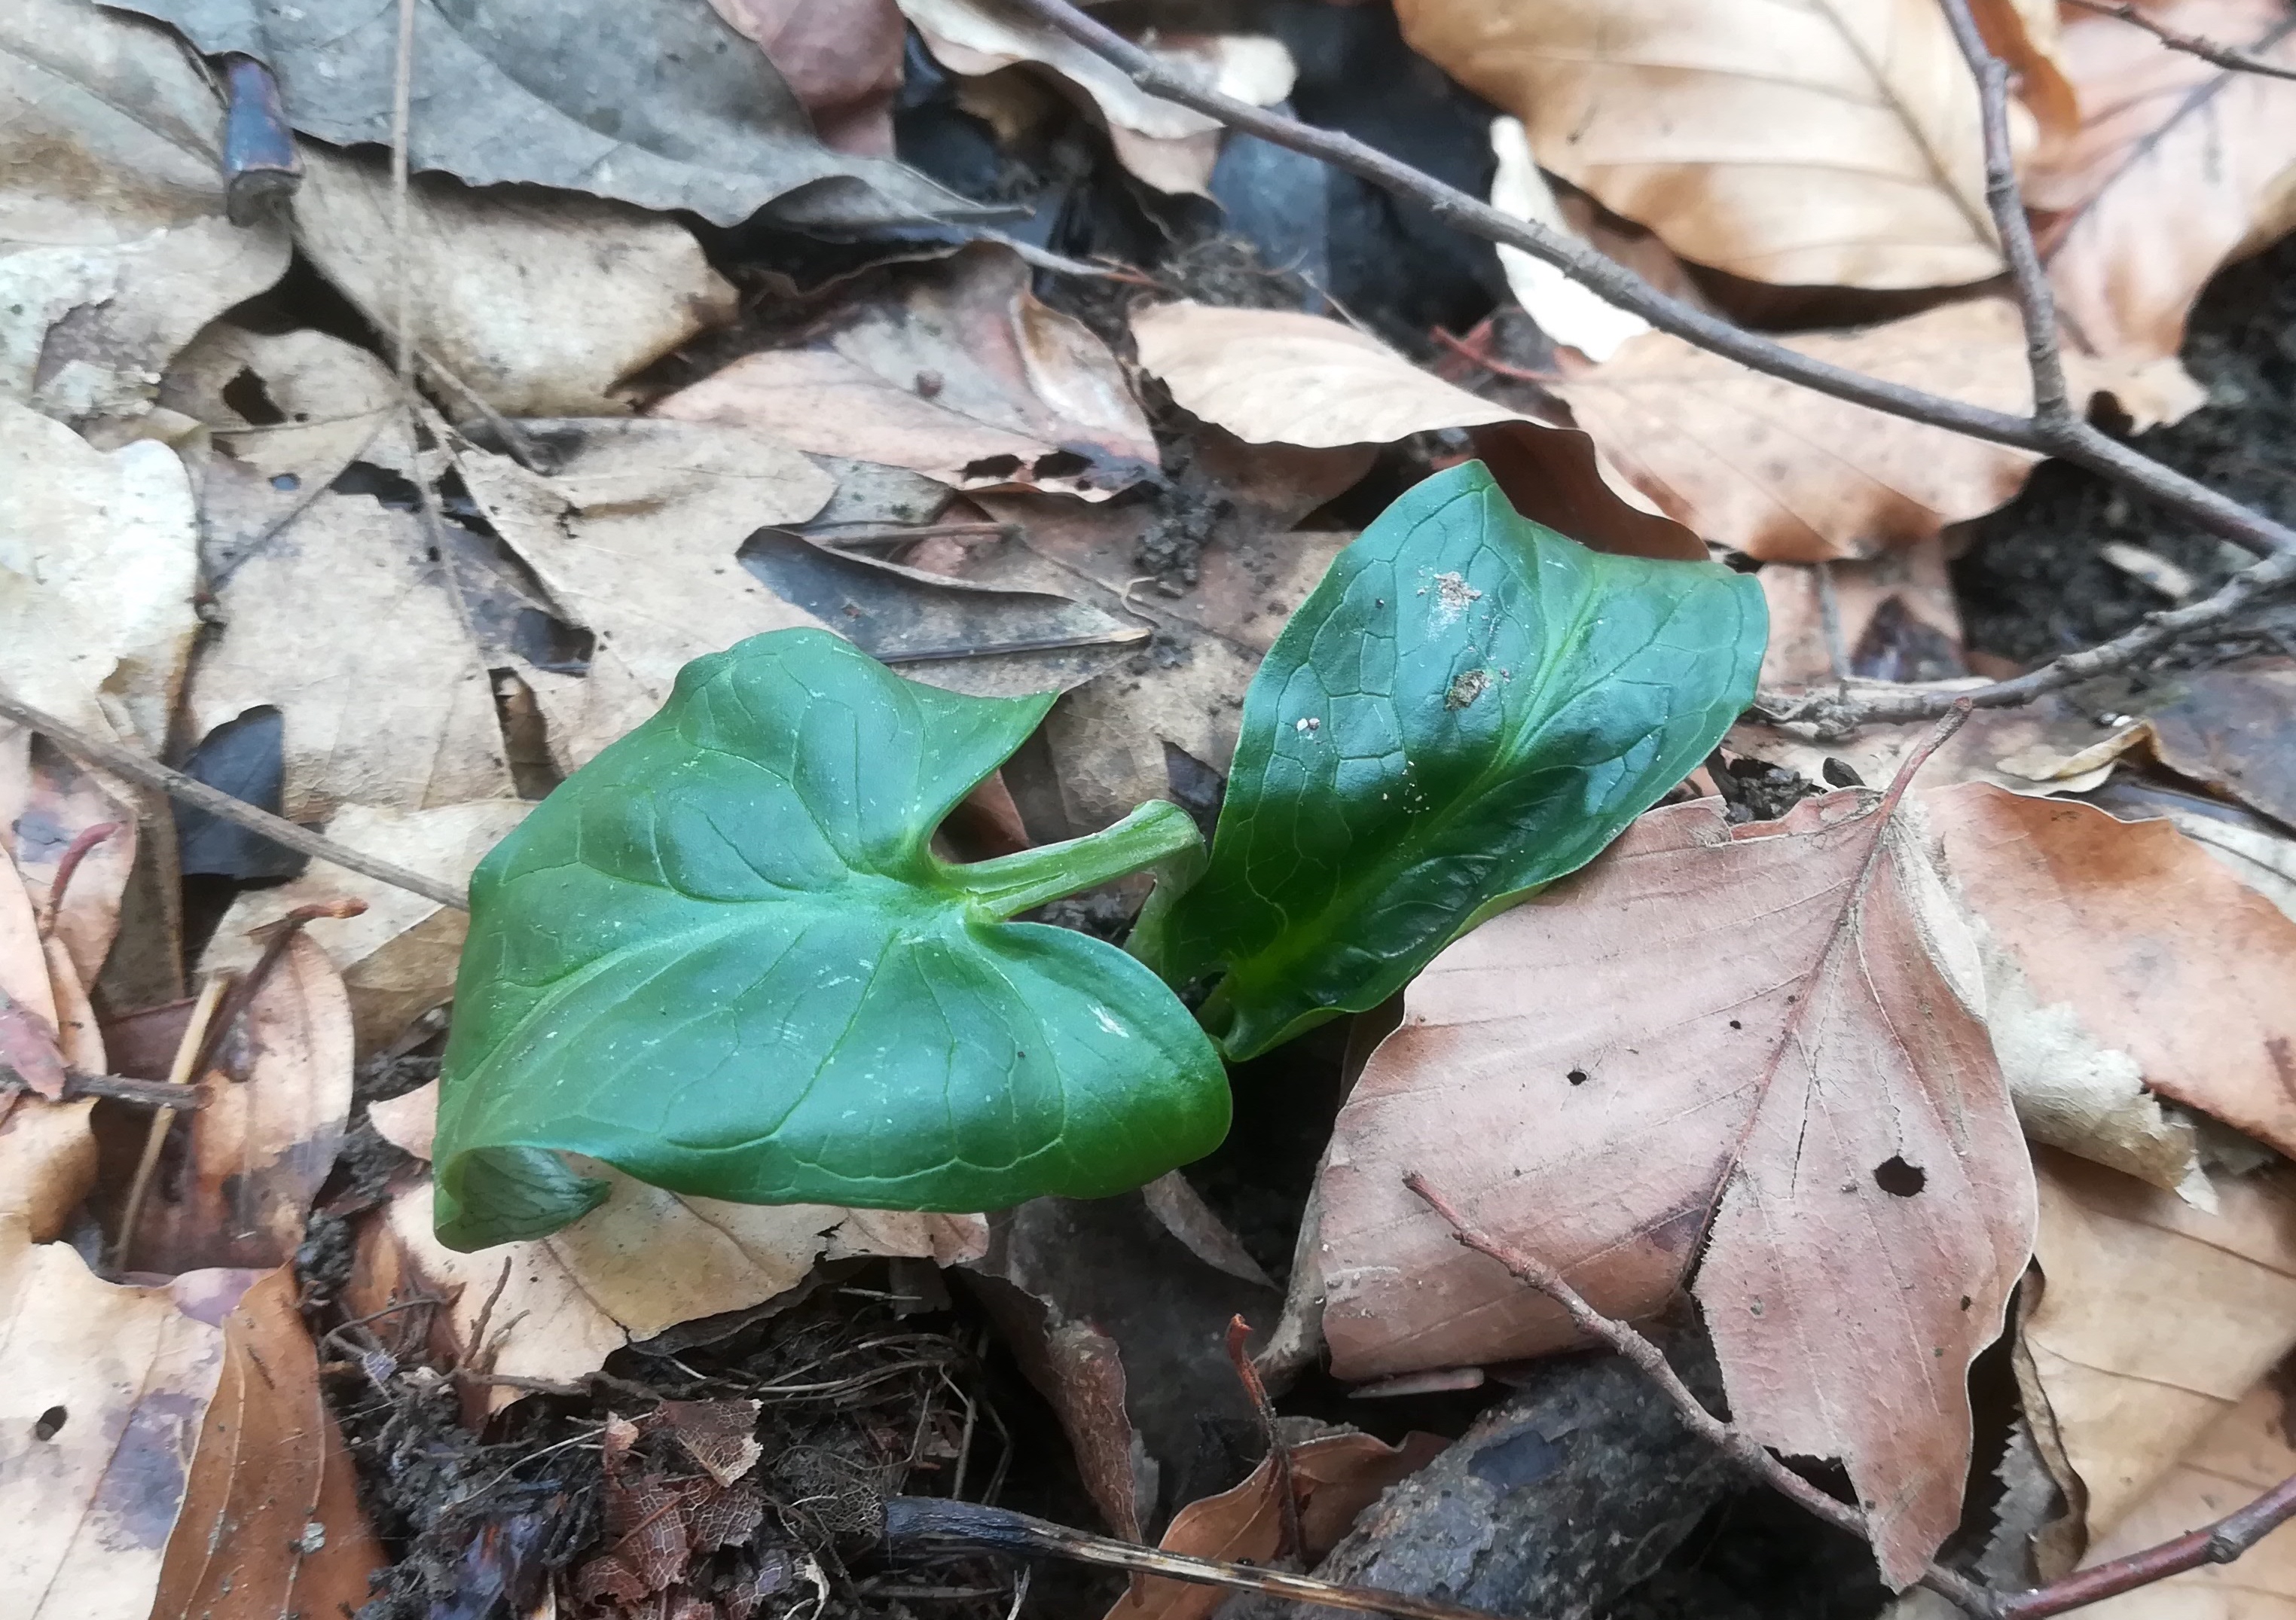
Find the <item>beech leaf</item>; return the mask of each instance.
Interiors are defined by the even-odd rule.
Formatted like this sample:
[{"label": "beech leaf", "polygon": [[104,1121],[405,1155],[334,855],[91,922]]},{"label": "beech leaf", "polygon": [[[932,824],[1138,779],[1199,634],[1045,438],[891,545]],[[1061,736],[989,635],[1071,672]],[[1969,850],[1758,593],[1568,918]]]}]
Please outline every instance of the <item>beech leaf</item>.
[{"label": "beech leaf", "polygon": [[1177,984],[1225,966],[1227,976],[1204,1010],[1231,1057],[1246,1058],[1335,1014],[1376,1006],[1476,919],[1582,865],[1706,756],[1751,698],[1766,634],[1762,597],[1753,580],[1717,566],[1602,554],[1517,515],[1480,462],[1465,463],[1418,484],[1344,551],[1275,641],[1246,696],[1242,732],[1206,876],[1162,918],[1149,919],[1137,948]]},{"label": "beech leaf", "polygon": [[747,1203],[814,1203],[965,1212],[1051,1193],[1093,1198],[1137,1185],[1217,1146],[1228,1122],[1226,1080],[1210,1043],[1148,970],[1109,945],[1070,930],[1005,920],[1021,911],[1200,847],[1185,812],[1160,801],[1093,837],[965,866],[941,862],[928,845],[942,817],[1029,737],[1052,700],[970,698],[906,683],[825,632],[798,629],[757,636],[687,666],[664,709],[568,781],[479,865],[442,1091],[436,1157],[439,1238],[462,1249],[547,1233],[595,1205],[604,1190],[555,1157],[583,1153],[668,1191]]},{"label": "beech leaf", "polygon": [[1439,956],[1406,993],[1401,1026],[1374,1051],[1341,1117],[1317,1187],[1324,1328],[1336,1372],[1350,1379],[1543,1354],[1574,1343],[1569,1319],[1486,1259],[1466,1253],[1401,1182],[1421,1168],[1479,1227],[1556,1265],[1605,1313],[1631,1319],[1663,1309],[1693,1265],[1735,1422],[1761,1443],[1794,1455],[1839,1457],[1867,1511],[1882,1575],[1903,1587],[1958,1522],[1972,1439],[1966,1369],[1995,1337],[2033,1241],[2032,1168],[1980,1016],[1977,953],[1906,817],[1862,790],[1803,800],[1785,820],[1731,829],[1713,799],[1655,811],[1582,876],[1488,922]]}]

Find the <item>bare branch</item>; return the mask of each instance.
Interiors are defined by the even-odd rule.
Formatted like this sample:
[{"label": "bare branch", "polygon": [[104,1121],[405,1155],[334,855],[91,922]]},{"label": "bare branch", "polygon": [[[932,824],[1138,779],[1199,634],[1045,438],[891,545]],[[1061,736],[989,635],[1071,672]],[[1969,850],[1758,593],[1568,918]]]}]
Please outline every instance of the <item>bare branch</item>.
[{"label": "bare branch", "polygon": [[[2081,9],[2128,23],[2153,35],[2167,48],[2184,53],[2233,71],[2248,72],[2271,78],[2296,80],[2296,68],[2267,61],[2246,51],[2223,45],[2200,37],[2170,29],[2143,12],[2136,4],[2108,0],[2069,0]],[[2285,24],[2276,29],[2271,37],[2275,41],[2287,32]]]},{"label": "bare branch", "polygon": [[1827,364],[1667,296],[1581,241],[1534,222],[1512,217],[1344,134],[1316,127],[1189,83],[1148,53],[1063,0],[1012,0],[1012,4],[1108,61],[1148,94],[1190,107],[1228,126],[1317,159],[1426,206],[1440,220],[1473,235],[1521,250],[1561,269],[1611,302],[1640,315],[1658,329],[1759,371],[1877,411],[1993,442],[2062,456],[2183,512],[2197,524],[2262,555],[2296,551],[2296,532],[2079,421],[2070,432],[2046,430],[2032,419],[1982,408]]},{"label": "bare branch", "polygon": [[2042,1620],[2205,1565],[2232,1563],[2296,1514],[2296,1477],[2292,1477],[2241,1509],[2214,1523],[2138,1552],[2078,1572],[2046,1586],[2008,1597],[2000,1603],[1999,1620]]},{"label": "bare branch", "polygon": [[2180,640],[2226,624],[2296,581],[2296,555],[2283,553],[2242,572],[2211,596],[2185,607],[2152,613],[2135,628],[2110,641],[2062,657],[2021,676],[1979,687],[1882,687],[1863,691],[1852,686],[1804,694],[1762,693],[1756,698],[1755,711],[1770,724],[1808,724],[1823,738],[1844,737],[1862,724],[1935,719],[1964,699],[1979,708],[2010,707],[2130,667]]},{"label": "bare branch", "polygon": [[2068,436],[2085,425],[2070,404],[2060,352],[2054,299],[2033,237],[2018,183],[2009,122],[2009,71],[1985,43],[1966,0],[1939,0],[1946,19],[1980,90],[1988,206],[2009,268],[2026,335],[2029,368],[2034,383],[2034,425],[2045,434]]},{"label": "bare branch", "polygon": [[352,849],[34,708],[0,688],[0,717],[25,725],[86,763],[171,797],[250,830],[282,847],[423,896],[445,907],[468,911],[468,900],[449,885],[391,863]]}]

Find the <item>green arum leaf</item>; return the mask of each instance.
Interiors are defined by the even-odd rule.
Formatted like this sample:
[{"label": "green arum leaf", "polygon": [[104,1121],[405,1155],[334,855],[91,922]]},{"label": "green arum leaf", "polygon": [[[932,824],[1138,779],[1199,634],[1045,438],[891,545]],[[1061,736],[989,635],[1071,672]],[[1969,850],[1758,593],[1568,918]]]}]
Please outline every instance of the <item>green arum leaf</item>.
[{"label": "green arum leaf", "polygon": [[1150,912],[1131,947],[1177,986],[1226,969],[1202,1014],[1232,1060],[1252,1056],[1327,1018],[1378,1005],[1473,923],[1585,863],[1707,756],[1751,697],[1767,631],[1764,601],[1754,581],[1719,566],[1601,554],[1516,514],[1479,462],[1440,472],[1411,489],[1343,552],[1275,642],[1250,687],[1208,871],[1187,893]]},{"label": "green arum leaf", "polygon": [[558,1157],[583,1154],[674,1192],[732,1200],[962,1211],[1007,1206],[1040,1194],[1098,1197],[1138,1185],[1216,1147],[1229,1119],[1226,1077],[1210,1042],[1157,978],[1116,948],[1074,931],[1004,920],[1024,909],[1201,847],[1185,812],[1158,802],[1094,837],[966,866],[939,861],[928,844],[945,814],[1029,735],[1053,699],[973,699],[908,683],[832,635],[795,629],[758,636],[685,667],[666,707],[555,790],[478,869],[442,1092],[436,1158],[439,1238],[462,1249],[548,1233],[594,1205],[603,1190]]}]

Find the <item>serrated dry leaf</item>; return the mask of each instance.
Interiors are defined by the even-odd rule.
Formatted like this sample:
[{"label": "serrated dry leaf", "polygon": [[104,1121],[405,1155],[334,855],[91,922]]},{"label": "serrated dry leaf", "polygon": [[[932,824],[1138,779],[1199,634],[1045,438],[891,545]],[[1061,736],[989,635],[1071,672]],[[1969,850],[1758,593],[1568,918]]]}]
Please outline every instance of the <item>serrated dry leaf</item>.
[{"label": "serrated dry leaf", "polygon": [[578,419],[528,421],[521,427],[549,458],[546,477],[450,436],[447,447],[471,495],[505,544],[532,572],[562,615],[596,635],[585,674],[527,666],[521,670],[548,722],[550,754],[568,773],[660,708],[685,662],[767,630],[820,625],[813,616],[775,596],[742,567],[736,555],[743,540],[759,527],[803,523],[828,501],[835,481],[787,445],[734,426],[674,421]]},{"label": "serrated dry leaf", "polygon": [[149,756],[161,753],[198,621],[191,603],[199,562],[189,478],[173,450],[149,440],[102,453],[68,428],[18,404],[0,398],[0,683],[22,700]]},{"label": "serrated dry leaf", "polygon": [[[709,266],[693,233],[674,219],[601,199],[568,195],[527,198],[471,189],[444,176],[420,176],[409,187],[406,239],[396,236],[388,164],[312,147],[304,153],[306,177],[294,205],[300,244],[317,267],[383,331],[396,334],[399,264],[408,266],[410,327],[417,348],[504,415],[545,417],[626,413],[629,405],[611,395],[612,386],[710,326],[729,323],[735,315],[735,290]],[[440,391],[450,410],[467,410],[467,403],[451,388]]]},{"label": "serrated dry leaf", "polygon": [[[1288,1460],[1304,1547],[1297,1550],[1305,1567],[1312,1569],[1348,1532],[1360,1513],[1393,1484],[1425,1466],[1449,1443],[1433,1435],[1414,1431],[1400,1445],[1390,1445],[1368,1434],[1349,1431],[1320,1435],[1289,1445]],[[1163,1550],[1207,1559],[1265,1565],[1279,1554],[1285,1527],[1274,1460],[1263,1460],[1250,1476],[1230,1490],[1188,1504],[1176,1514],[1159,1543]],[[1149,1578],[1139,1581],[1109,1610],[1105,1620],[1210,1620],[1231,1595],[1218,1588]]]},{"label": "serrated dry leaf", "polygon": [[143,414],[166,364],[210,317],[271,286],[288,267],[290,233],[277,221],[242,228],[226,220],[219,163],[224,109],[199,70],[165,31],[73,0],[12,0],[0,18],[0,395],[64,419]]},{"label": "serrated dry leaf", "polygon": [[[372,494],[324,487],[216,580],[213,589],[224,634],[201,649],[184,693],[184,710],[197,736],[265,707],[281,711],[284,776],[282,813],[291,819],[323,822],[345,803],[410,810],[512,794],[487,664],[476,642],[458,558],[440,555],[419,514]],[[361,464],[421,476],[403,421],[390,422],[362,449]]]},{"label": "serrated dry leaf", "polygon": [[[1374,1051],[1341,1116],[1317,1183],[1327,1337],[1337,1373],[1350,1379],[1545,1353],[1573,1341],[1560,1309],[1451,1241],[1449,1229],[1402,1186],[1405,1173],[1421,1170],[1482,1228],[1556,1264],[1606,1313],[1646,1316],[1672,1297],[1706,1240],[1696,1283],[1738,1424],[1766,1444],[1797,1455],[1841,1457],[1870,1513],[1884,1578],[1904,1586],[1957,1522],[1972,1436],[1965,1370],[1993,1337],[2030,1248],[2033,1196],[2027,1155],[1978,1012],[1975,951],[1947,903],[1906,808],[1887,815],[1868,794],[1806,799],[1785,820],[1731,830],[1714,799],[1652,812],[1583,873],[1488,921],[1445,951],[1406,993],[1402,1025]],[[1662,1027],[1649,1016],[1652,986],[1667,987]]]},{"label": "serrated dry leaf", "polygon": [[2128,1055],[2151,1091],[2210,1114],[2284,1151],[2296,1147],[2296,925],[2167,821],[2124,822],[2089,805],[2010,794],[1985,783],[1933,789],[1923,799],[1959,893],[2014,961],[2040,1006],[2067,1008],[2086,1048]]},{"label": "serrated dry leaf", "polygon": [[1833,0],[1784,9],[1756,0],[1567,0],[1513,6],[1489,0],[1405,0],[1398,7],[1408,43],[1480,94],[1524,120],[1540,163],[1627,217],[1649,226],[1682,257],[1750,279],[1776,283],[1898,288],[1975,283],[2003,266],[1986,204],[1977,89],[1941,13],[1930,0]]},{"label": "serrated dry leaf", "polygon": [[2224,1182],[2214,1215],[2110,1170],[2045,1149],[2036,1155],[2042,1194],[2036,1258],[2043,1275],[2038,1305],[2024,1309],[2019,1334],[2019,1377],[2044,1454],[2075,1477],[2064,1485],[2094,1548],[2115,1533],[2193,1446],[2296,1344],[2296,1194],[2284,1165]]},{"label": "serrated dry leaf", "polygon": [[[1874,412],[1750,370],[1662,332],[1633,339],[1607,364],[1555,388],[1582,427],[1646,495],[1705,538],[1763,559],[1806,562],[1862,557],[1936,536],[1943,527],[1997,508],[2018,491],[2038,455]],[[2020,317],[2007,300],[1983,299],[1951,304],[1861,331],[1791,337],[1786,345],[1818,359],[1976,405],[2023,414],[2030,409],[2031,389]]]},{"label": "serrated dry leaf", "polygon": [[802,347],[752,352],[657,403],[653,415],[742,428],[805,451],[905,468],[965,489],[1041,488],[1099,500],[1153,473],[1159,460],[1152,436],[1122,370],[1106,347],[1080,323],[1042,304],[1029,290],[1030,267],[1010,250],[985,243],[903,274],[891,297],[852,308],[841,323]]},{"label": "serrated dry leaf", "polygon": [[[298,1608],[315,1595],[303,1573],[317,1551],[331,1551],[334,1568],[321,1572],[338,1591],[348,1588],[365,1601],[365,1572],[355,1567],[362,1548],[370,1570],[386,1562],[354,1502],[326,1514],[322,1501],[330,1450],[341,1446],[320,1392],[316,1354],[297,1306],[298,1285],[292,1268],[283,1267],[257,1277],[222,1320],[223,1364],[213,1397],[208,1404],[152,1608],[155,1620],[289,1620],[299,1612],[317,1618],[324,1609]],[[317,1523],[324,1538],[318,1548],[307,1550],[306,1530]]]},{"label": "serrated dry leaf", "polygon": [[[1119,163],[1150,185],[1169,192],[1205,191],[1218,155],[1223,127],[1210,117],[1146,92],[1099,54],[997,0],[898,0],[902,10],[938,61],[954,72],[979,78],[1023,62],[1041,67],[1100,114]],[[1252,35],[1202,35],[1153,29],[1139,42],[1167,70],[1200,86],[1259,106],[1272,106],[1290,94],[1296,73],[1290,53],[1275,38]]]},{"label": "serrated dry leaf", "polygon": [[[360,1055],[372,1055],[390,1044],[417,1018],[451,999],[469,914],[344,869],[320,866],[286,885],[242,893],[219,923],[201,963],[202,971],[244,971],[262,952],[259,932],[299,906],[348,896],[365,902],[366,911],[354,918],[317,920],[307,925],[305,936],[324,950],[342,975]],[[408,813],[346,805],[325,824],[326,836],[367,855],[390,861],[462,889],[480,860],[533,808],[521,800],[489,799]]]},{"label": "serrated dry leaf", "polygon": [[[399,1194],[373,1229],[354,1285],[363,1301],[353,1312],[381,1308],[394,1290],[434,1292],[455,1299],[449,1323],[455,1343],[466,1346],[497,1280],[507,1277],[490,1320],[491,1371],[563,1381],[595,1371],[613,1351],[683,1322],[758,1305],[799,1286],[818,1260],[868,1256],[920,1256],[947,1266],[984,1253],[988,1231],[981,1217],[849,1209],[816,1205],[750,1206],[675,1195],[636,1182],[603,1165],[583,1161],[583,1173],[605,1178],[613,1190],[599,1208],[548,1238],[467,1253],[447,1249],[432,1235],[431,1188],[427,1181]],[[393,1141],[411,1150],[428,1146],[438,1089],[435,1082],[396,1103],[390,1117]],[[497,1407],[517,1398],[518,1390],[498,1387],[491,1397]]]},{"label": "serrated dry leaf", "polygon": [[1143,309],[1132,318],[1142,368],[1162,379],[1181,407],[1249,443],[1322,447],[1391,444],[1417,433],[1453,428],[1482,430],[1477,446],[1511,501],[1526,515],[1597,549],[1695,560],[1707,555],[1698,536],[1655,511],[1605,461],[1590,438],[1574,430],[1544,424],[1505,405],[1480,398],[1414,365],[1378,340],[1335,321],[1293,312],[1213,307],[1182,300]]},{"label": "serrated dry leaf", "polygon": [[166,1273],[220,1265],[272,1267],[290,1261],[302,1238],[307,1211],[334,1163],[351,1101],[355,1052],[349,1010],[340,977],[316,943],[298,937],[288,947],[206,1072],[196,1079],[207,1104],[175,1117],[183,1153],[181,1173],[155,1180],[127,1249],[138,1269]]},{"label": "serrated dry leaf", "polygon": [[[699,0],[568,0],[538,8],[513,0],[428,0],[413,7],[413,60],[420,64],[408,145],[413,170],[450,172],[475,187],[529,183],[614,199],[663,212],[687,209],[719,225],[734,226],[765,210],[783,225],[852,232],[991,213],[894,161],[830,151],[816,139],[800,103],[768,61]],[[245,0],[136,0],[130,8],[173,23],[206,55],[250,55],[273,68],[296,129],[339,146],[383,146],[391,141],[399,12],[359,0],[301,0],[301,4],[251,5]]]},{"label": "serrated dry leaf", "polygon": [[[2148,30],[2112,17],[2074,12],[2062,32],[2061,58],[2079,91],[2086,121],[2062,151],[2047,154],[2023,180],[2027,204],[2046,215],[2040,241],[2068,348],[2112,359],[2132,372],[2151,365],[2159,420],[2171,420],[2202,403],[2202,393],[2177,364],[2189,310],[2208,281],[2225,263],[2266,246],[2296,223],[2296,82],[2227,69],[2166,47]],[[2144,13],[2165,29],[2203,37],[2287,68],[2296,66],[2296,20],[2283,0],[2149,0]]]},{"label": "serrated dry leaf", "polygon": [[722,19],[761,49],[807,110],[824,144],[839,151],[879,157],[894,155],[891,103],[901,86],[905,32],[901,13],[894,0],[709,0]]},{"label": "serrated dry leaf", "polygon": [[[2290,1444],[2292,1413],[2288,1391],[2275,1379],[2267,1379],[2218,1420],[2112,1531],[2090,1545],[2084,1567],[2136,1553],[2225,1517],[2296,1474],[2296,1447]],[[2087,1608],[2095,1620],[2259,1620],[2296,1605],[2296,1527],[2284,1524],[2226,1567],[2202,1566]]]},{"label": "serrated dry leaf", "polygon": [[144,1620],[149,1614],[206,1408],[217,1387],[225,1354],[220,1321],[250,1280],[244,1272],[197,1272],[161,1287],[127,1287],[99,1280],[68,1245],[32,1245],[20,1221],[0,1213],[0,1510],[12,1532],[0,1542],[0,1586],[23,1620]]}]

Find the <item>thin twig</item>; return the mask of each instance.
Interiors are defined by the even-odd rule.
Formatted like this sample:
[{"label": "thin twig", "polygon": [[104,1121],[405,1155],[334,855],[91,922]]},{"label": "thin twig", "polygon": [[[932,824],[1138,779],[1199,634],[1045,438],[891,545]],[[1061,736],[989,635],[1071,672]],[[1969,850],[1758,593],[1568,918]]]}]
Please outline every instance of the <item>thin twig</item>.
[{"label": "thin twig", "polygon": [[169,1109],[178,1111],[196,1111],[208,1106],[205,1094],[195,1085],[173,1084],[105,1074],[72,1074],[68,1076],[63,1095],[66,1100],[86,1097],[101,1098],[135,1105]]},{"label": "thin twig", "polygon": [[1939,0],[1944,16],[1979,86],[1988,206],[2008,266],[2026,336],[2028,363],[2034,388],[2033,425],[2046,436],[2070,438],[2083,424],[2070,404],[2060,352],[2054,302],[2031,232],[2017,179],[2009,119],[2009,70],[1987,46],[1966,0]]},{"label": "thin twig", "polygon": [[[140,1216],[168,1134],[176,1118],[176,1109],[162,1108],[152,1115],[123,1210],[111,1258],[114,1274],[126,1272]],[[228,975],[214,975],[206,981],[193,1008],[173,1059],[168,1084],[186,1088],[198,1072],[198,1060],[207,1046],[207,1033],[227,986]]]},{"label": "thin twig", "polygon": [[1059,1559],[1193,1583],[1265,1593],[1288,1600],[1409,1620],[1502,1620],[1491,1612],[1379,1589],[1352,1586],[1239,1564],[1188,1556],[1081,1532],[1006,1510],[936,1498],[894,1496],[885,1500],[884,1537],[890,1547]]},{"label": "thin twig", "polygon": [[420,896],[445,907],[468,911],[467,898],[447,885],[387,861],[357,852],[34,708],[0,688],[0,716],[32,729],[80,759],[240,826],[284,847]]},{"label": "thin twig", "polygon": [[2062,456],[2182,511],[2199,525],[2262,554],[2296,552],[2296,531],[2175,471],[2082,421],[2064,431],[2046,430],[2031,418],[1987,409],[1830,364],[1665,295],[1590,246],[1538,223],[1508,215],[1348,135],[1314,127],[1190,83],[1153,57],[1064,0],[1012,0],[1014,6],[1111,62],[1145,93],[1192,108],[1226,125],[1317,159],[1426,206],[1439,220],[1478,237],[1521,249],[1673,335],[1751,368],[1891,415],[1946,429],[1979,439]]},{"label": "thin twig", "polygon": [[36,929],[43,939],[53,935],[69,886],[86,855],[119,830],[122,823],[106,821],[86,828],[74,837],[60,858],[47,892],[36,914]]},{"label": "thin twig", "polygon": [[1554,374],[1538,372],[1503,362],[1438,324],[1430,329],[1431,335],[1439,344],[1490,374],[1505,379],[1543,387],[1551,386],[1559,380]]},{"label": "thin twig", "polygon": [[1806,724],[1824,740],[1847,735],[1862,724],[1917,721],[1938,717],[1961,700],[1986,708],[2013,706],[2132,666],[2183,638],[2226,623],[2296,582],[2296,554],[2284,554],[2253,566],[2199,602],[2149,614],[2136,627],[2097,646],[2066,655],[2026,675],[1975,688],[1897,687],[1793,694],[1773,692],[1758,693],[1754,709],[1772,724]]},{"label": "thin twig", "polygon": [[2108,0],[2069,0],[2081,9],[2125,22],[2151,33],[2167,48],[2184,53],[2227,70],[2283,79],[2296,79],[2296,67],[2270,62],[2244,51],[2218,44],[2203,37],[2171,29],[2149,16],[2133,4],[2112,3]]},{"label": "thin twig", "polygon": [[1262,1429],[1280,1506],[1282,1538],[1275,1557],[1279,1562],[1296,1556],[1305,1559],[1305,1545],[1290,1452],[1263,1379],[1249,1352],[1250,1327],[1241,1314],[1233,1316],[1226,1333],[1226,1351]]}]

